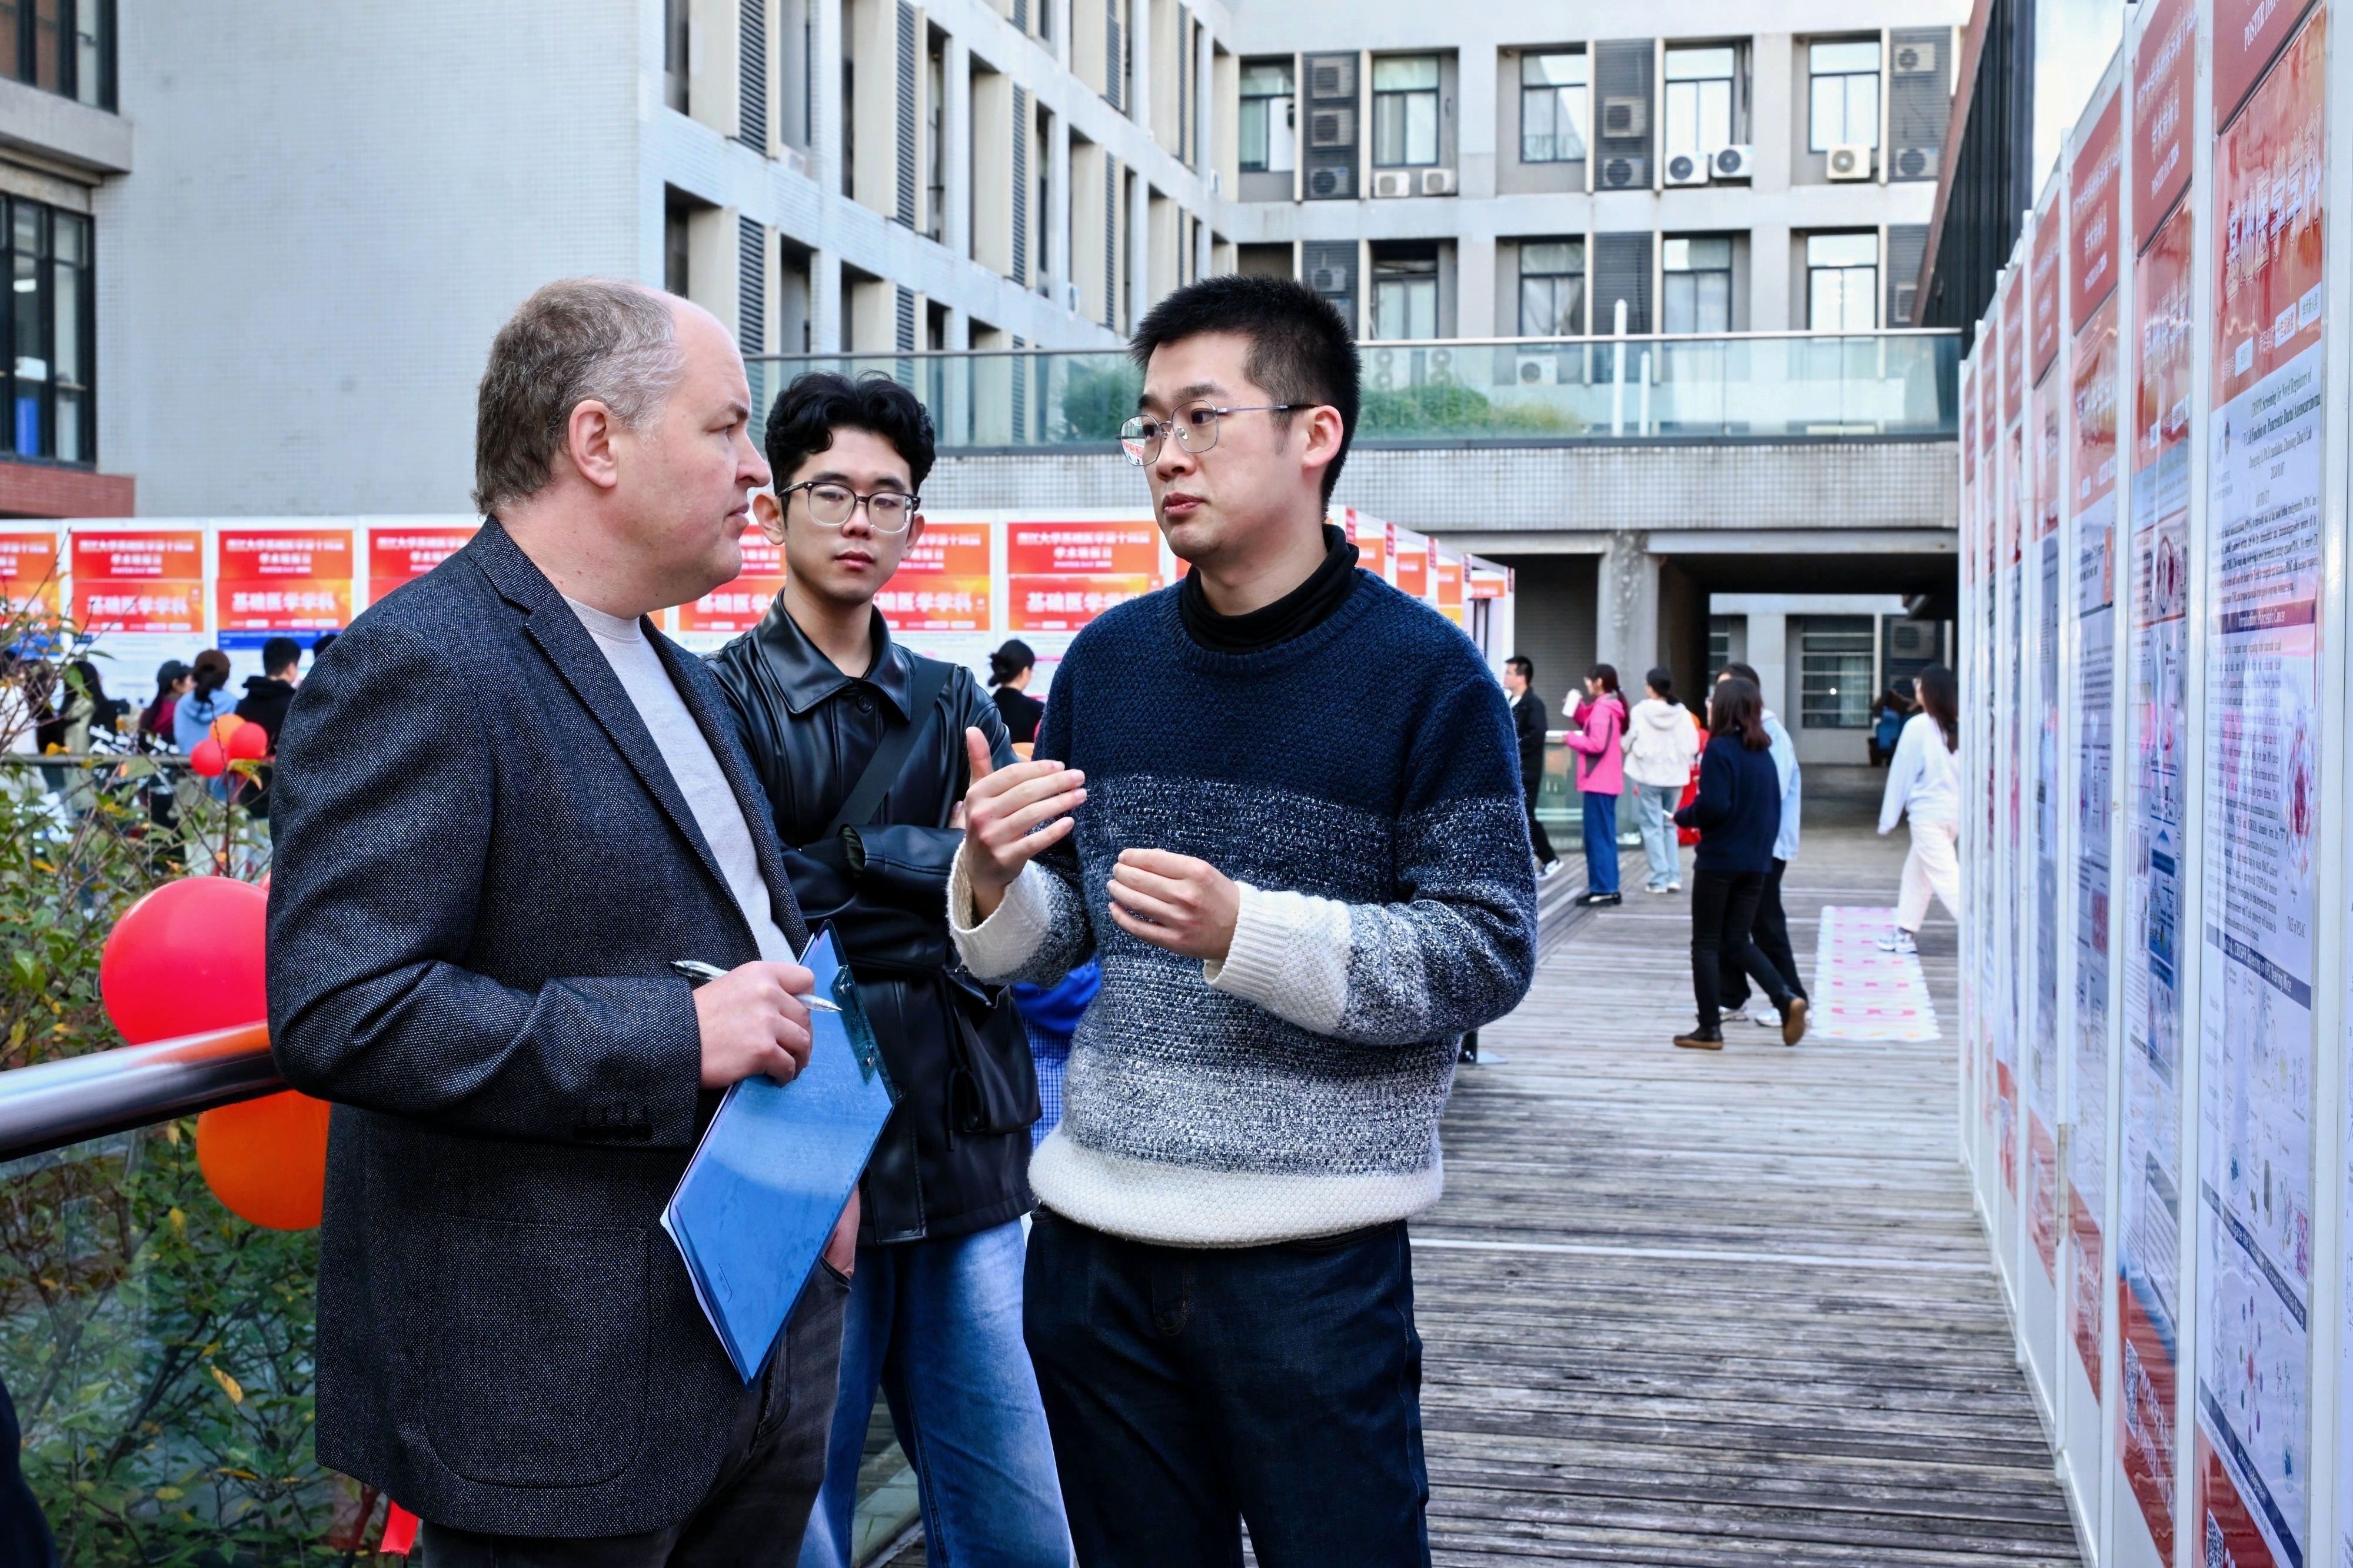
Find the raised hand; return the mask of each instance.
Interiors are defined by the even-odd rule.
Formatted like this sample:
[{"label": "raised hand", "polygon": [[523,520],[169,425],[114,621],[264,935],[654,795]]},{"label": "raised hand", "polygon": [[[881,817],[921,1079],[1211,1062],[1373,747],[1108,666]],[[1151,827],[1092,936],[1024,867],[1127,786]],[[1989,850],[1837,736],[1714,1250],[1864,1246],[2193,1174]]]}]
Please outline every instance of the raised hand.
[{"label": "raised hand", "polygon": [[1062,840],[1073,827],[1069,813],[1086,800],[1083,774],[1051,760],[1034,760],[994,771],[987,739],[978,728],[966,728],[965,736],[973,779],[964,802],[965,819],[965,864],[978,914],[984,919],[997,910],[1006,890],[1035,856]]}]

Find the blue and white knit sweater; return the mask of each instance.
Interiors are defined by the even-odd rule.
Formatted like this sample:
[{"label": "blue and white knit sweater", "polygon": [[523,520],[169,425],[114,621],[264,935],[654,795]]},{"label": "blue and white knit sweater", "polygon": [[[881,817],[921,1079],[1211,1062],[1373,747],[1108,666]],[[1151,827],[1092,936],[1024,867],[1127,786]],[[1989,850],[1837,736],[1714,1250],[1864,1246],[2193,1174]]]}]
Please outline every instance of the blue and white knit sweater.
[{"label": "blue and white knit sweater", "polygon": [[[1234,1247],[1325,1235],[1405,1216],[1434,1204],[1442,1187],[1438,1131],[1461,1035],[1513,1009],[1531,984],[1535,950],[1535,889],[1513,726],[1504,695],[1468,639],[1435,612],[1366,574],[1342,607],[1301,637],[1249,656],[1209,652],[1185,636],[1174,588],[1117,607],[1078,637],[1056,672],[1038,752],[1084,771],[1089,797],[1070,837],[1029,866],[987,921],[978,922],[961,857],[950,884],[951,927],[966,963],[980,978],[1050,984],[1092,955],[1101,959],[1103,988],[1079,1025],[1068,1067],[1063,1121],[1035,1153],[1029,1176],[1040,1201],[1060,1215],[1111,1234],[1167,1245]],[[1223,964],[1188,961],[1128,935],[1109,920],[1107,884],[1121,850],[1149,847],[1207,859],[1242,885],[1239,924]]]}]

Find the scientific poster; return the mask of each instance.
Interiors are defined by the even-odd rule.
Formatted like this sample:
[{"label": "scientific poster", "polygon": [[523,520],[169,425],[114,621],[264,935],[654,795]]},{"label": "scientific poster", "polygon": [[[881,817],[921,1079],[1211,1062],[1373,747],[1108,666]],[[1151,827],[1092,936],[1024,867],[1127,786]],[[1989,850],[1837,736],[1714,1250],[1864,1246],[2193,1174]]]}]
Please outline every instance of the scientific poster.
[{"label": "scientific poster", "polygon": [[2205,669],[2202,935],[2206,952],[2200,993],[2200,1328],[2198,1373],[2200,1531],[2210,1561],[2297,1566],[2306,1559],[2312,1217],[2313,920],[2320,713],[2316,625],[2320,588],[2325,18],[2316,10],[2215,143],[2218,264],[2206,576],[2211,605]]},{"label": "scientific poster", "polygon": [[2114,732],[2117,374],[2116,307],[2111,297],[2076,333],[2073,361],[2073,585],[2079,628],[2073,700],[2077,718],[2075,967],[2068,1122],[2073,1129],[2067,1170],[2070,1279],[2066,1287],[2070,1331],[2095,1398],[2103,1389],[2102,1339],[2106,1269],[2102,1227],[2105,1208],[2110,900],[2110,806]]},{"label": "scientific poster", "polygon": [[2117,1301],[2122,1332],[2121,1459],[2127,1482],[2161,1555],[2172,1553],[2179,1308],[2182,1002],[2179,983],[2186,725],[2189,465],[2188,413],[2192,365],[2190,213],[2185,206],[2168,222],[2136,265],[2137,393],[2131,432],[2133,484],[2129,667],[2133,752],[2126,785],[2126,860],[2123,991],[2124,1055]]},{"label": "scientific poster", "polygon": [[2029,1168],[2027,1217],[2030,1234],[2045,1271],[2056,1285],[2060,1194],[2057,1133],[2062,1119],[2059,1106],[2060,836],[2060,608],[2066,587],[2061,571],[2061,543],[2055,524],[2058,511],[2059,382],[2054,374],[2033,390],[2027,433],[2035,455],[2031,489],[2033,560],[2039,574],[2035,612],[2035,689],[2028,734],[2031,820],[2031,1005],[2026,1079]]}]

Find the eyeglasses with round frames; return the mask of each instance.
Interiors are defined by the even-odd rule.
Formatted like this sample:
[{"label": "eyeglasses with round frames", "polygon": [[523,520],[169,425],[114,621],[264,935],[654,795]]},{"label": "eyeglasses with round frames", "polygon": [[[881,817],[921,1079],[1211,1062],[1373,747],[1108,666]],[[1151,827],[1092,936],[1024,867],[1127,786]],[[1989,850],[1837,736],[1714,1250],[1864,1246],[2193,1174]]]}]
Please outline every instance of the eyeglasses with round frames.
[{"label": "eyeglasses with round frames", "polygon": [[797,490],[807,491],[807,510],[814,522],[838,528],[846,525],[858,505],[866,507],[870,526],[876,533],[892,535],[905,531],[920,507],[920,497],[902,491],[880,491],[861,496],[847,486],[832,481],[807,481],[778,491],[779,503],[788,507],[790,495]]},{"label": "eyeglasses with round frames", "polygon": [[1165,437],[1173,433],[1182,451],[1197,456],[1215,448],[1219,439],[1219,422],[1221,416],[1243,412],[1286,412],[1315,405],[1310,405],[1216,406],[1205,400],[1180,406],[1166,422],[1138,416],[1126,419],[1120,431],[1120,443],[1126,460],[1136,467],[1150,463],[1160,454]]}]

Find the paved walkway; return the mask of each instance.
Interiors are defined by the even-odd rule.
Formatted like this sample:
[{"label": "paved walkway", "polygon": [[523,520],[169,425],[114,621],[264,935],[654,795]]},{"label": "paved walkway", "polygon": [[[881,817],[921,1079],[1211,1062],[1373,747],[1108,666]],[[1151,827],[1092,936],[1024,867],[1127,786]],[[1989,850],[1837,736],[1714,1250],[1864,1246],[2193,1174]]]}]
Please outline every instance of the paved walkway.
[{"label": "paved walkway", "polygon": [[[1676,1051],[1668,1042],[1691,1019],[1686,900],[1634,893],[1626,906],[1585,916],[1554,943],[1524,1007],[1482,1035],[1486,1061],[1461,1071],[1446,1125],[1447,1199],[1415,1226],[1418,1321],[1428,1349],[1424,1403],[1439,1563],[1588,1563],[1682,1568],[2073,1564],[2079,1560],[2044,1437],[2013,1358],[2008,1326],[1955,1150],[1955,928],[1936,910],[1922,940],[1925,969],[1947,1037],[1928,1044],[1813,1043],[1786,1049],[1776,1033],[1732,1025],[1723,1054]],[[1877,773],[1809,769],[1808,839],[1786,883],[1795,947],[1809,971],[1822,904],[1892,903],[1905,837],[1874,837]]]}]

